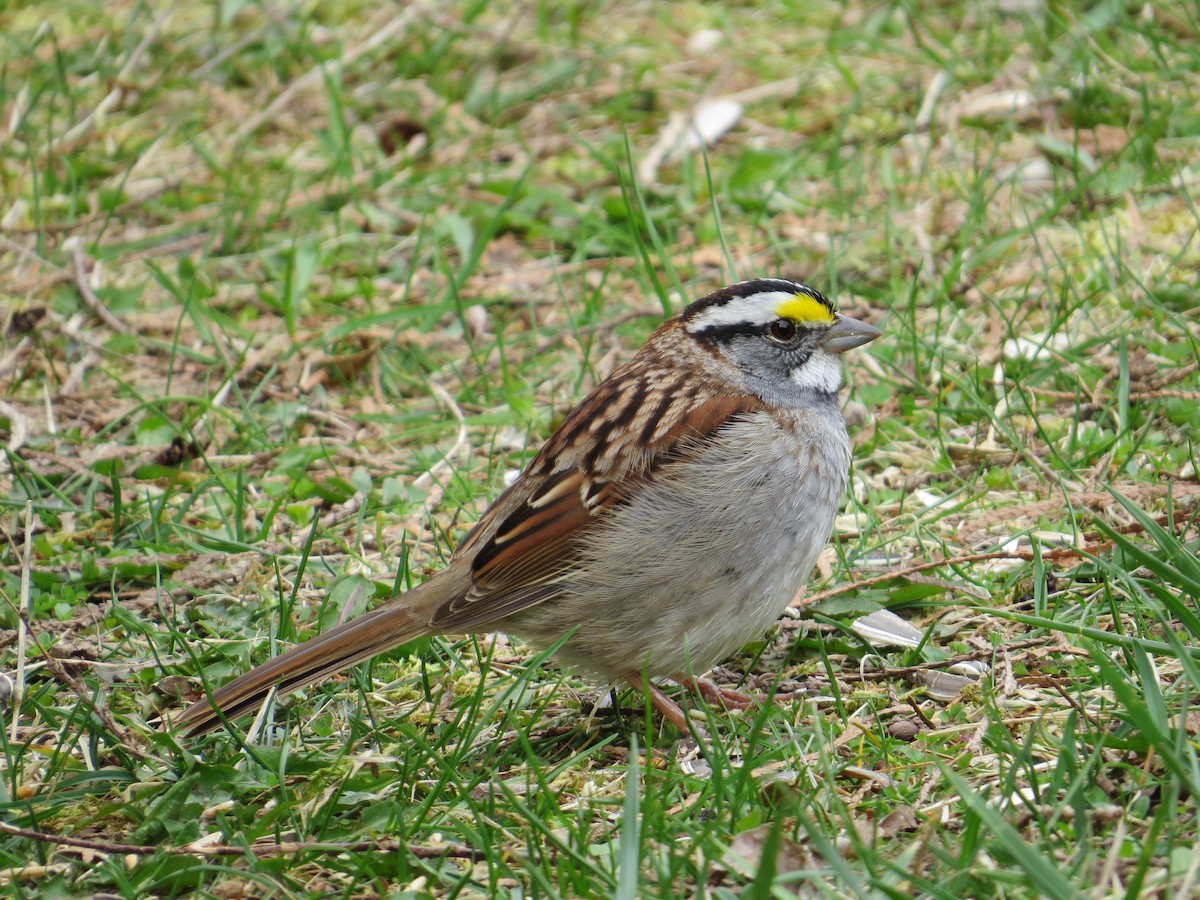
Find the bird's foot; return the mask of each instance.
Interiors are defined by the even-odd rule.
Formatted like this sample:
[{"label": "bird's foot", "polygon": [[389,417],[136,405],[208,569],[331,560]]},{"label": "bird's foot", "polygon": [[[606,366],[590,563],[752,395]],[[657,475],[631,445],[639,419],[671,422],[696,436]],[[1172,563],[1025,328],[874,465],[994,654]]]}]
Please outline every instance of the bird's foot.
[{"label": "bird's foot", "polygon": [[[685,676],[680,676],[672,679],[703,698],[707,703],[724,710],[733,709],[742,710],[750,708],[758,702],[756,698],[730,688],[722,687],[705,678]],[[690,724],[687,715],[681,706],[665,694],[659,686],[637,674],[630,674],[625,678],[636,690],[646,692],[652,706],[668,722],[685,734],[697,726],[694,722]]]},{"label": "bird's foot", "polygon": [[669,722],[686,735],[689,731],[687,718],[682,708],[670,698],[652,681],[644,680],[640,674],[631,674],[627,676],[627,680],[637,691],[645,691],[653,707]]},{"label": "bird's foot", "polygon": [[752,696],[733,689],[720,686],[708,679],[700,677],[681,676],[674,679],[679,683],[697,693],[708,703],[728,709],[745,710],[755,705],[758,701]]}]

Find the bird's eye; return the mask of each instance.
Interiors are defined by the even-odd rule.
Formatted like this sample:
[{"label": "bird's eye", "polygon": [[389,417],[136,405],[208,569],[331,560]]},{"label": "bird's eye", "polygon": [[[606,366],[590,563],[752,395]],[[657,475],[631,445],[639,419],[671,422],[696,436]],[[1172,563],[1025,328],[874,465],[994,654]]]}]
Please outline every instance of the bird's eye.
[{"label": "bird's eye", "polygon": [[774,340],[781,343],[787,343],[792,341],[796,337],[797,331],[797,327],[794,321],[784,318],[780,318],[771,322],[768,327],[768,334]]}]

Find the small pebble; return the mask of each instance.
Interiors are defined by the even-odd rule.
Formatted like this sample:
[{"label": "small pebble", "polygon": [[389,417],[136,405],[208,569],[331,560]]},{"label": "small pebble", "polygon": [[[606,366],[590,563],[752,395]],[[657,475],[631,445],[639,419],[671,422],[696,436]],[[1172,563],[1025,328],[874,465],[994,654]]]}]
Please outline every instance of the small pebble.
[{"label": "small pebble", "polygon": [[921,730],[921,726],[916,721],[909,719],[894,719],[888,725],[888,731],[891,736],[900,740],[910,742],[916,739]]},{"label": "small pebble", "polygon": [[687,45],[688,52],[693,55],[705,55],[716,49],[723,41],[724,37],[721,31],[714,29],[703,29],[694,33],[689,39]]}]

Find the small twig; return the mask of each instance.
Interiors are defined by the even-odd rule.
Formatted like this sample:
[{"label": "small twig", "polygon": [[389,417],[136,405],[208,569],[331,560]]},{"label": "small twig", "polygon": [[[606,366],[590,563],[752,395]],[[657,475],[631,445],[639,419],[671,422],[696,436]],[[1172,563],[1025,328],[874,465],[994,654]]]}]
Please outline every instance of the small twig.
[{"label": "small twig", "polygon": [[[0,413],[9,419],[10,427],[10,436],[5,448],[9,454],[15,455],[24,444],[28,433],[28,427],[26,417],[15,407],[3,401],[0,401]],[[0,458],[0,473],[7,472],[9,467],[8,458]]]},{"label": "small twig", "polygon": [[797,94],[804,86],[807,76],[792,76],[780,80],[759,84],[744,90],[724,95],[726,98],[745,105],[767,101],[775,100]]},{"label": "small twig", "polygon": [[101,356],[96,350],[89,348],[87,352],[72,366],[66,379],[58,389],[57,394],[61,397],[70,395],[80,388],[88,371],[100,362]]},{"label": "small twig", "polygon": [[51,436],[56,436],[58,432],[57,427],[54,405],[50,390],[50,386],[48,381],[43,381],[42,386],[43,400],[45,409],[46,419],[46,432]]},{"label": "small twig", "polygon": [[1058,682],[1054,682],[1052,686],[1068,705],[1074,709],[1095,728],[1103,728],[1102,724],[1097,717],[1091,713],[1074,698],[1070,696]]},{"label": "small twig", "polygon": [[1181,399],[1196,402],[1200,402],[1200,391],[1193,391],[1173,389],[1164,389],[1162,390],[1150,390],[1134,392],[1130,391],[1130,398],[1142,400],[1151,399]]},{"label": "small twig", "polygon": [[1079,493],[1084,492],[1084,487],[1080,482],[1070,479],[1058,472],[1036,455],[1029,447],[1025,446],[1019,451],[1019,455],[1023,458],[1034,468],[1042,472],[1052,483],[1056,482],[1067,488],[1070,492]]},{"label": "small twig", "polygon": [[[1014,559],[1028,561],[1038,559],[1056,561],[1072,557],[1093,556],[1112,547],[1113,542],[1094,533],[1083,535],[1083,544],[1076,546],[1044,547],[1035,553],[1034,548],[993,551],[973,553],[919,563],[896,569],[891,569],[874,576],[838,586],[804,598],[799,602],[793,601],[793,608],[800,609],[809,607],[831,597],[873,586],[897,578],[905,577],[931,569],[999,559]],[[1164,514],[1153,518],[1160,525],[1174,524],[1186,514],[1180,509],[1173,518]],[[1133,534],[1144,530],[1138,521],[1113,529],[1120,534]],[[1178,491],[1184,487],[1192,487],[1175,484],[1174,488]],[[1185,496],[1193,496],[1192,491],[1186,491]]]},{"label": "small twig", "polygon": [[417,531],[425,518],[441,500],[445,492],[445,488],[438,479],[453,468],[453,461],[468,445],[469,434],[464,414],[455,400],[443,387],[435,383],[430,385],[430,390],[441,404],[448,408],[460,425],[454,445],[444,454],[443,458],[414,480],[414,486],[429,491],[419,509],[410,516],[406,526],[411,531]]},{"label": "small twig", "polygon": [[382,27],[372,33],[367,39],[343,53],[335,60],[328,60],[311,69],[290,83],[266,108],[243,123],[234,134],[232,142],[234,148],[265,124],[275,118],[292,100],[297,93],[306,88],[320,83],[334,67],[346,68],[374,49],[387,43],[411,24],[414,19],[426,11],[427,2],[414,2]]},{"label": "small twig", "polygon": [[69,147],[92,130],[95,124],[99,121],[124,98],[127,84],[131,79],[134,71],[158,36],[173,12],[170,8],[154,21],[143,36],[113,80],[114,87],[84,118],[62,135],[53,139],[39,152],[38,157],[50,157]]},{"label": "small twig", "polygon": [[358,512],[364,505],[368,497],[363,491],[357,491],[353,496],[343,503],[335,506],[326,515],[321,518],[320,523],[321,528],[328,530],[333,528],[342,522],[356,516]]},{"label": "small twig", "polygon": [[159,845],[126,844],[99,839],[81,838],[21,828],[0,822],[0,831],[16,836],[46,843],[115,854],[153,855],[163,853],[175,855],[226,857],[245,856],[247,852],[261,859],[312,851],[339,852],[390,852],[401,851],[422,859],[457,858],[475,861],[486,858],[481,851],[457,845],[434,847],[410,844],[392,839],[370,840],[351,842],[302,842],[256,843],[245,847],[205,846],[199,841],[185,847],[166,847]]},{"label": "small twig", "polygon": [[147,202],[171,191],[179,189],[184,183],[183,178],[167,178],[160,184],[128,199],[111,209],[104,209],[78,218],[72,221],[57,223],[42,223],[37,226],[10,227],[6,229],[9,233],[25,235],[55,234],[77,230],[99,222],[119,217],[133,210]]},{"label": "small twig", "polygon": [[10,733],[10,743],[16,745],[21,704],[24,692],[27,649],[30,632],[28,624],[32,601],[31,594],[33,529],[33,505],[31,500],[27,500],[25,506],[25,528],[19,599],[19,607],[22,612],[21,620],[18,626],[18,639],[15,681],[13,688],[13,708]]},{"label": "small twig", "polygon": [[[985,659],[998,653],[1000,648],[987,648],[958,655],[951,658],[914,664],[908,666],[894,667],[881,664],[879,668],[868,671],[848,672],[837,673],[838,682],[860,682],[878,680],[884,678],[904,677],[925,671],[945,669],[960,662]],[[1008,645],[1008,650],[1018,650],[1036,646],[1042,646],[1048,643],[1047,638],[1031,638]]]},{"label": "small twig", "polygon": [[50,271],[57,276],[68,277],[67,271],[61,267],[31,250],[1,234],[0,235],[0,247],[4,248],[35,263],[40,267]]},{"label": "small twig", "polygon": [[920,563],[905,567],[886,571],[878,575],[835,587],[804,598],[798,608],[808,607],[831,597],[873,586],[897,578],[904,577],[931,569],[999,559],[1015,559],[1031,561],[1037,558],[1056,560],[1086,552],[1097,552],[1105,548],[1100,543],[1092,547],[1079,548],[1073,547],[1045,548],[1035,556],[1034,550],[1015,550],[974,553]]},{"label": "small twig", "polygon": [[914,697],[910,695],[906,697],[907,703],[924,725],[931,730],[936,730],[936,726],[922,710]]},{"label": "small twig", "polygon": [[[1167,389],[1172,385],[1189,377],[1196,372],[1200,365],[1193,363],[1181,367],[1155,380],[1147,388],[1131,388],[1129,392],[1130,400],[1145,400],[1171,398],[1176,399],[1200,399],[1200,391]],[[1077,401],[1081,399],[1081,391],[1058,390],[1033,386],[1027,386],[1022,388],[1032,394],[1052,400]],[[1089,401],[1093,406],[1102,405],[1102,392],[1093,391],[1093,396]],[[1108,384],[1106,380],[1102,379],[1101,384]]]},{"label": "small twig", "polygon": [[429,387],[436,399],[450,411],[458,423],[459,427],[455,442],[440,461],[416,479],[414,485],[420,488],[432,488],[435,484],[435,479],[443,473],[451,468],[451,462],[467,445],[469,435],[464,414],[456,401],[442,386],[432,382]]},{"label": "small twig", "polygon": [[82,300],[88,308],[102,320],[111,330],[124,334],[132,333],[132,330],[105,306],[92,289],[88,281],[87,262],[81,240],[73,237],[64,242],[64,247],[71,255],[73,267],[73,278]]},{"label": "small twig", "polygon": [[927,86],[913,124],[920,129],[928,129],[932,122],[937,102],[950,82],[949,72],[943,69],[935,73]]},{"label": "small twig", "polygon": [[[60,659],[49,653],[33,631],[30,614],[24,605],[15,604],[4,594],[4,599],[13,610],[19,620],[19,626],[38,649],[44,661],[45,666],[57,680],[69,687],[92,711],[100,720],[105,729],[116,738],[125,749],[143,761],[151,758],[149,754],[139,748],[129,737],[134,734],[117,723],[107,708],[94,702],[92,694],[85,685],[67,671]],[[23,576],[22,591],[22,600],[25,601],[26,582]],[[22,686],[21,672],[18,668],[18,691]],[[138,734],[138,743],[145,744],[149,742]],[[27,541],[31,527],[27,521]],[[14,713],[13,724],[14,729],[18,718]]]},{"label": "small twig", "polygon": [[0,379],[2,379],[11,371],[17,367],[18,361],[24,357],[32,342],[29,335],[23,335],[11,348],[7,353],[0,357]]},{"label": "small twig", "polygon": [[[1200,363],[1192,362],[1169,371],[1165,374],[1151,382],[1148,390],[1135,392],[1139,394],[1152,394],[1188,378],[1193,374],[1200,370]],[[1131,397],[1136,393],[1131,390]]]}]

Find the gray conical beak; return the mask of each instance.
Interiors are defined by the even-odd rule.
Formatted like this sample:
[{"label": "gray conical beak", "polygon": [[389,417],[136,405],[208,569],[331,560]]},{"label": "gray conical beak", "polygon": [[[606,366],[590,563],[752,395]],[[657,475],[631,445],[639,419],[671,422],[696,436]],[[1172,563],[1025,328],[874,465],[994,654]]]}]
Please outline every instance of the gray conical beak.
[{"label": "gray conical beak", "polygon": [[855,348],[874,340],[882,334],[881,330],[864,322],[839,314],[836,321],[825,335],[821,343],[822,348],[828,352],[839,353]]}]

